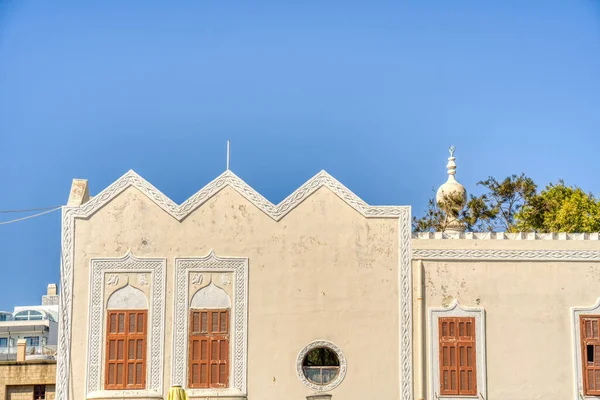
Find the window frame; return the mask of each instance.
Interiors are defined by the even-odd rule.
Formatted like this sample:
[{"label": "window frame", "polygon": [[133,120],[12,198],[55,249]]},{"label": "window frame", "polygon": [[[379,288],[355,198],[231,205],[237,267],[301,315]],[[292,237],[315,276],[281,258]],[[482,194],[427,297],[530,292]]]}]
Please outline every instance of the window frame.
[{"label": "window frame", "polygon": [[[238,257],[219,257],[211,250],[208,255],[203,257],[181,258],[175,258],[175,276],[174,309],[179,311],[174,313],[173,319],[172,376],[171,384],[185,387],[189,397],[215,397],[219,396],[242,397],[247,396],[248,340],[248,258]],[[228,295],[230,299],[230,360],[229,387],[225,389],[193,389],[187,388],[188,349],[189,309],[194,296],[203,286],[196,285],[193,289],[190,283],[196,274],[229,273],[233,279],[226,283],[221,283],[222,286],[231,285],[231,291]]]},{"label": "window frame", "polygon": [[[147,361],[148,327],[148,309],[109,309],[106,313],[105,357],[104,368],[104,390],[142,390],[146,389]],[[123,340],[123,363],[118,363],[111,360],[110,347],[110,340]],[[109,383],[109,366],[112,364],[123,364],[123,384],[113,383]],[[138,341],[142,339],[141,360],[137,357],[131,361],[128,356],[129,352],[129,345],[130,341]],[[142,377],[141,382],[128,383],[129,364],[133,364],[135,369],[138,364],[141,364]],[[116,323],[118,324],[119,314],[124,314],[124,329],[123,333],[119,332],[117,326],[117,332],[110,332],[111,322],[112,315],[116,315]],[[135,315],[135,319],[136,333],[129,332],[131,315]],[[140,333],[137,328],[139,325],[139,315],[143,314],[143,331]],[[139,354],[139,349],[134,343],[134,348]],[[115,370],[115,377],[117,373]]]},{"label": "window frame", "polygon": [[[447,400],[479,399],[480,395],[487,399],[486,351],[485,324],[485,310],[481,307],[467,307],[463,306],[455,299],[449,306],[438,308],[429,308],[428,344],[429,358],[429,394],[428,398],[436,398]],[[448,317],[453,318],[465,318],[469,317],[474,318],[475,324],[474,332],[475,336],[474,349],[475,347],[476,394],[441,394],[440,373],[440,319]]]},{"label": "window frame", "polygon": [[[346,359],[341,349],[331,342],[324,340],[316,340],[305,346],[299,353],[296,360],[296,368],[297,376],[304,385],[315,392],[326,392],[334,389],[341,384],[345,377],[347,369],[347,364]],[[315,383],[306,376],[304,369],[304,361],[309,352],[318,348],[326,348],[334,352],[338,358],[339,366],[338,372],[334,379],[324,385]]]},{"label": "window frame", "polygon": [[[230,308],[222,308],[217,309],[207,308],[200,309],[196,308],[190,308],[189,313],[188,352],[188,362],[187,387],[191,389],[224,389],[229,388],[231,362],[230,351],[230,335],[231,331]],[[207,341],[207,359],[205,363],[200,360],[196,362],[193,357],[194,346],[194,342],[198,341],[202,342],[202,338]],[[193,366],[196,365],[201,369],[203,364],[207,364],[207,384],[201,382],[197,384],[193,384]],[[219,380],[215,383],[212,383],[212,365],[217,365],[220,375],[220,366],[224,365],[226,370],[224,383]],[[218,360],[212,360],[213,344],[214,341],[218,342],[219,352],[222,351],[221,342],[224,342],[227,354],[224,361],[221,356]],[[207,312],[206,328],[206,332],[203,332],[202,314]],[[194,327],[195,321],[194,316],[195,312],[199,314],[198,325],[199,330],[195,331]],[[213,331],[214,321],[214,313],[217,313],[218,318],[217,327],[218,331]],[[222,313],[225,313],[225,330],[222,329]]]},{"label": "window frame", "polygon": [[14,314],[13,320],[18,321],[34,321],[45,320],[47,315],[43,312],[38,310],[22,310]]},{"label": "window frame", "polygon": [[573,368],[575,379],[574,394],[573,399],[578,400],[600,400],[600,395],[591,394],[585,394],[584,365],[583,366],[584,354],[584,350],[582,345],[581,318],[582,316],[594,318],[600,318],[600,297],[593,306],[585,307],[571,307],[571,324],[573,340]]},{"label": "window frame", "polygon": [[[22,338],[26,340],[26,346],[27,348],[34,347],[40,347],[41,339],[40,341],[40,336],[27,336]],[[31,341],[31,343],[35,342],[37,344],[30,344]]]},{"label": "window frame", "polygon": [[[440,373],[440,396],[450,396],[473,397],[477,396],[477,362],[476,331],[477,325],[475,317],[466,317],[440,316],[438,319],[439,361],[438,366]],[[449,365],[447,370],[451,373],[454,368],[456,375],[456,390],[444,389],[441,376],[445,369],[444,362],[444,346],[450,349],[449,356],[452,360],[452,349],[454,349],[455,366]],[[472,390],[462,388],[460,376],[461,372],[470,370],[474,371],[474,375],[475,381]],[[461,345],[465,346],[469,346],[473,348],[472,363],[472,368],[465,364],[465,368],[461,368]],[[460,324],[471,324],[472,335],[460,335]],[[444,324],[448,324],[448,334],[444,335]],[[464,355],[468,358],[468,350]],[[450,324],[454,324],[453,329]]]},{"label": "window frame", "polygon": [[[587,397],[596,397],[600,396],[600,383],[596,384],[596,389],[593,390],[589,389],[588,376],[588,369],[589,367],[587,359],[587,348],[590,344],[594,346],[594,352],[596,352],[596,347],[600,347],[600,315],[586,315],[584,314],[579,316],[580,336],[581,360],[583,391],[583,395]],[[585,337],[584,323],[588,320],[592,323],[592,334],[593,332],[593,322],[596,321],[596,330],[598,338],[594,339],[595,338],[590,339]],[[593,370],[600,372],[600,365],[598,366],[591,366]]]},{"label": "window frame", "polygon": [[45,400],[47,391],[46,390],[46,385],[34,385],[33,394],[33,400]]}]

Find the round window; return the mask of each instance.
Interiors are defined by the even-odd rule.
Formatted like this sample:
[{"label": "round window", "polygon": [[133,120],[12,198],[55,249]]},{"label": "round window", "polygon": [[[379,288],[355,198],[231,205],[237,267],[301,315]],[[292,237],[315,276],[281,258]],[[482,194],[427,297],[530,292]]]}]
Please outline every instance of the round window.
[{"label": "round window", "polygon": [[317,341],[310,344],[301,351],[297,360],[297,372],[299,377],[304,384],[310,388],[317,391],[323,391],[330,390],[338,386],[344,378],[346,370],[346,364],[345,359],[339,348],[331,343],[324,341]]}]

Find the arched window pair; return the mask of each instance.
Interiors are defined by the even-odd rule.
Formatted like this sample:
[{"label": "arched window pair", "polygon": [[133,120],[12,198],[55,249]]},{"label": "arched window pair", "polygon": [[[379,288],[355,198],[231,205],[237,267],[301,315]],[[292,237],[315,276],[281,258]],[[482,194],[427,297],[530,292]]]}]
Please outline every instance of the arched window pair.
[{"label": "arched window pair", "polygon": [[[105,360],[105,390],[132,390],[145,389],[146,378],[148,301],[144,293],[128,284],[111,295],[107,304],[106,353]],[[212,283],[198,290],[194,295],[190,303],[190,309],[188,345],[188,388],[226,388],[229,384],[229,367],[230,319],[231,301],[226,292]]]}]

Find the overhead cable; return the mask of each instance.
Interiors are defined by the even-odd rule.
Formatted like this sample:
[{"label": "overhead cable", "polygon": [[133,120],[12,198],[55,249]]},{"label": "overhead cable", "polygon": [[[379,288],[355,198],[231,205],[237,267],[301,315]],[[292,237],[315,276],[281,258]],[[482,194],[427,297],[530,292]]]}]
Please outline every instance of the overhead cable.
[{"label": "overhead cable", "polygon": [[0,210],[0,213],[17,213],[35,211],[40,211],[54,209],[62,206],[53,206],[51,207],[36,208],[26,209],[4,210]]},{"label": "overhead cable", "polygon": [[12,220],[0,222],[0,225],[4,225],[13,223],[33,218],[46,214],[47,214],[62,208],[62,206],[58,206],[58,207],[39,213],[20,218]]}]

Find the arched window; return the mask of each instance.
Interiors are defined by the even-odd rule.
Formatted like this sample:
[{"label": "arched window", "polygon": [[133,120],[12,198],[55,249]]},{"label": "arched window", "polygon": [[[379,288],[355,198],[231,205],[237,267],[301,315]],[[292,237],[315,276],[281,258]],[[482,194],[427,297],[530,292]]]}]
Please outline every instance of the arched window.
[{"label": "arched window", "polygon": [[145,389],[146,367],[147,318],[148,300],[142,291],[128,285],[113,293],[108,300],[107,307],[106,359],[105,372],[105,390]]},{"label": "arched window", "polygon": [[27,310],[16,313],[14,317],[15,320],[43,320],[45,316],[45,314],[39,311],[33,310]]},{"label": "arched window", "polygon": [[229,297],[224,290],[211,283],[209,285],[197,291],[192,298],[190,306],[189,347],[188,368],[188,388],[227,388],[229,383],[229,353],[230,331],[230,314],[231,302]]}]

